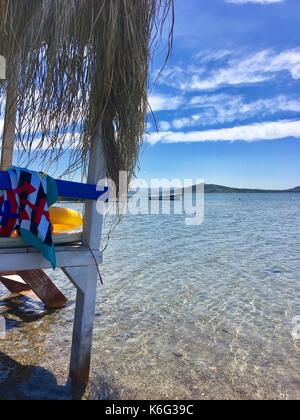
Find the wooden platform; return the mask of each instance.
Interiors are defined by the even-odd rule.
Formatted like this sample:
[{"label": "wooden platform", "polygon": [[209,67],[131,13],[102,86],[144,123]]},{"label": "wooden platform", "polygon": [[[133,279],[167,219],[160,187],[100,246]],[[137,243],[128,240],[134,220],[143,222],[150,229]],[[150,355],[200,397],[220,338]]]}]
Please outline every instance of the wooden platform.
[{"label": "wooden platform", "polygon": [[[88,384],[91,357],[94,317],[99,269],[98,265],[102,262],[102,254],[99,250],[100,246],[103,221],[103,215],[98,212],[96,200],[100,199],[104,201],[108,201],[108,192],[107,183],[102,187],[103,181],[99,187],[99,181],[107,180],[107,166],[106,162],[103,137],[105,133],[100,119],[97,126],[93,127],[93,135],[91,141],[90,154],[87,180],[86,184],[57,180],[57,187],[59,195],[65,198],[69,198],[85,200],[85,206],[83,231],[80,237],[70,238],[55,237],[57,268],[61,268],[76,288],[77,292],[70,369],[70,379],[73,384],[84,388]],[[51,268],[50,263],[36,250],[27,246],[18,238],[8,242],[2,241],[2,247],[0,247],[0,280],[2,279],[9,289],[21,290],[25,287],[22,281],[14,285],[6,275],[13,272],[21,276],[27,285],[32,287],[44,299],[50,298],[49,304],[53,304],[50,297],[60,297],[55,286],[42,270]],[[14,143],[16,131],[17,107],[16,94],[17,86],[15,82],[18,76],[16,67],[12,67],[8,80],[2,146],[0,174],[0,189],[11,190],[11,182],[6,170],[11,167],[13,160]],[[47,288],[46,296],[42,295]]]},{"label": "wooden platform", "polygon": [[[1,272],[11,272],[12,266],[15,272],[39,269],[52,269],[51,264],[43,258],[43,257],[36,249],[27,247],[29,248],[12,248],[0,249],[1,268]],[[98,250],[91,251],[89,247],[78,244],[66,246],[57,246],[56,251],[57,267],[79,267],[89,265],[101,264],[102,260],[102,253]]]},{"label": "wooden platform", "polygon": [[[99,192],[96,186],[99,180],[106,179],[107,170],[102,138],[103,134],[100,122],[92,142],[88,173],[87,186],[84,193],[89,192],[90,196],[84,195],[74,186],[81,198],[86,199],[85,206],[83,232],[71,239],[53,236],[56,246],[56,256],[57,268],[61,268],[77,290],[70,369],[69,368],[71,383],[84,389],[88,382],[91,356],[94,318],[99,270],[99,266],[102,262],[102,253],[100,247],[103,219],[103,215],[98,212],[96,200],[100,197],[105,201],[107,197],[107,188]],[[50,294],[50,305],[52,296],[57,298],[57,290],[50,284],[45,287],[47,281],[52,281],[40,270],[51,269],[51,264],[35,249],[27,246],[20,238],[6,240],[4,247],[0,247],[0,273],[16,273],[22,277],[28,285],[34,287],[36,292],[44,299],[43,293],[47,289]],[[2,276],[8,287],[15,287],[7,281],[5,275]],[[60,184],[62,188],[68,188],[68,184]],[[21,288],[25,287],[22,283],[14,286]],[[0,172],[0,181],[4,179],[3,173]],[[71,244],[65,243],[70,240]]]},{"label": "wooden platform", "polygon": [[[71,233],[67,233],[55,234],[53,236],[53,241],[55,245],[62,245],[67,244],[80,243],[82,239],[82,232],[69,232]],[[3,249],[28,248],[28,245],[23,241],[21,237],[17,237],[13,238],[0,238],[0,250]]]},{"label": "wooden platform", "polygon": [[[48,276],[44,273],[43,269],[51,268],[51,264],[45,260],[41,254],[34,248],[29,247],[19,238],[11,238],[10,242],[19,246],[19,247],[0,249],[1,267],[0,280],[4,286],[13,293],[19,293],[32,289],[37,296],[48,308],[57,309],[64,307],[67,303],[67,299]],[[92,252],[88,246],[84,246],[80,242],[70,245],[56,246],[57,267],[81,267],[87,265],[93,265],[102,263],[102,255],[100,251]],[[79,233],[74,235],[68,235],[75,239],[81,239],[83,233]],[[12,275],[19,276],[21,281],[9,278]],[[14,266],[14,272],[9,271]]]}]

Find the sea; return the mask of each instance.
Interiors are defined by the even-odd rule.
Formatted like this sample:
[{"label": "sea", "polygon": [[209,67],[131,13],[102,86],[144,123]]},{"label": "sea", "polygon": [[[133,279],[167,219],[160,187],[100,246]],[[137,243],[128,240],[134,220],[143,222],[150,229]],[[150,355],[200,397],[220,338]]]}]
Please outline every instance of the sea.
[{"label": "sea", "polygon": [[[90,386],[84,398],[89,399],[285,399],[300,399],[300,194],[284,193],[206,194],[204,220],[201,225],[186,225],[185,215],[171,214],[127,215],[103,241],[106,246],[101,272],[103,285],[99,282],[96,311]],[[0,285],[0,325],[6,330],[0,337],[0,399],[67,399],[72,397],[68,376],[75,298],[75,289],[60,270],[47,272],[69,299],[68,305],[60,311],[49,311],[32,295],[18,296],[10,294]]]}]

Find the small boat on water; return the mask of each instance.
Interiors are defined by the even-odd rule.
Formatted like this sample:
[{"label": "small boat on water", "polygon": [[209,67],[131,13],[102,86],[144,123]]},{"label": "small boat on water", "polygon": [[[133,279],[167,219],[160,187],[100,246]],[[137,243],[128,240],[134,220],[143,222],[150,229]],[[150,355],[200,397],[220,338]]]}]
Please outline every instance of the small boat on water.
[{"label": "small boat on water", "polygon": [[177,194],[173,193],[175,194],[162,194],[149,196],[149,200],[152,201],[156,200],[161,201],[173,201],[180,200],[180,199],[182,195],[181,194]]}]

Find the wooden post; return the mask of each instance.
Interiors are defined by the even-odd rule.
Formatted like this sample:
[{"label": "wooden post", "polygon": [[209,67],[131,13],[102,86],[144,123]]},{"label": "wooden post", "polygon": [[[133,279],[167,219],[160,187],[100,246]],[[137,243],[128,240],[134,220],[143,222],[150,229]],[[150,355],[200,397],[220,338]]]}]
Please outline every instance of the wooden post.
[{"label": "wooden post", "polygon": [[62,269],[77,289],[77,293],[73,333],[70,367],[69,373],[72,384],[80,388],[79,393],[85,388],[88,383],[89,378],[92,346],[94,320],[97,289],[97,269],[96,265],[91,265],[82,267],[71,267]]},{"label": "wooden post", "polygon": [[15,140],[16,122],[16,100],[15,77],[13,74],[12,77],[8,79],[7,95],[6,100],[6,105],[4,123],[3,137],[1,159],[1,170],[6,170],[12,165],[13,159],[14,144]]},{"label": "wooden post", "polygon": [[[97,212],[97,201],[87,200],[85,206],[83,233],[83,244],[89,246],[91,250],[98,252],[100,248],[103,220],[103,216]],[[106,179],[107,175],[107,169],[105,156],[102,139],[102,129],[100,124],[99,127],[94,138],[90,155],[87,183],[96,185],[101,180]]]},{"label": "wooden post", "polygon": [[[70,368],[70,377],[74,386],[84,387],[87,385],[89,378],[93,331],[96,298],[98,269],[95,261],[95,264],[83,267],[67,267],[63,270],[77,289],[77,294],[73,335],[72,350]],[[83,237],[83,245],[87,245],[93,253],[99,253],[101,238],[103,220],[103,216],[97,213],[97,201],[87,201],[85,209]],[[102,142],[102,132],[100,124],[99,128],[92,143],[88,174],[88,183],[96,184],[100,180],[106,178],[106,162]]]}]

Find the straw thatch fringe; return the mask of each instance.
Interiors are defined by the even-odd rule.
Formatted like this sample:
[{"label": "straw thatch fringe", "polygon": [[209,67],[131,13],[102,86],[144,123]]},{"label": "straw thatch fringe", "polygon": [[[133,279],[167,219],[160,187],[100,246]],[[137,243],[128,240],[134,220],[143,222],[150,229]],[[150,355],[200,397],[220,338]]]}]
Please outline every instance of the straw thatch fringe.
[{"label": "straw thatch fringe", "polygon": [[[148,110],[147,99],[147,89],[148,71],[153,48],[161,34],[161,30],[169,15],[172,35],[174,11],[173,0],[0,0],[0,52],[7,60],[7,75],[17,74],[17,129],[16,142],[19,152],[31,160],[37,159],[41,162],[56,162],[67,149],[70,153],[69,172],[86,167],[93,135],[99,121],[103,121],[103,128],[105,132],[105,150],[108,166],[108,174],[117,182],[119,170],[126,170],[133,175],[145,128],[145,116]],[[2,94],[7,85],[1,85]],[[172,41],[171,34],[169,40],[169,48]]]}]

